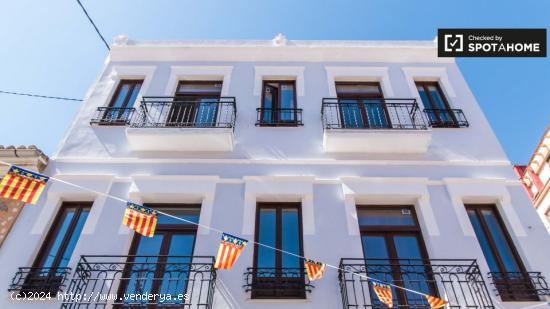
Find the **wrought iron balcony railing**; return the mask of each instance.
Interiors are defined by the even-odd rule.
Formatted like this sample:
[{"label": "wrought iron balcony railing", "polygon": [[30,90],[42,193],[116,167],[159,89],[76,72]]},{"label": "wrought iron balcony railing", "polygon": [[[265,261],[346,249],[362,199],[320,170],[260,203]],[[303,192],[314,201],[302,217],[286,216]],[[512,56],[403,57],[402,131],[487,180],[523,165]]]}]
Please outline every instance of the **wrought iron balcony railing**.
[{"label": "wrought iron balcony railing", "polygon": [[460,109],[425,109],[424,112],[428,120],[429,126],[437,128],[453,128],[468,127],[469,124],[462,110]]},{"label": "wrought iron balcony railing", "polygon": [[8,290],[11,292],[16,292],[22,297],[32,296],[38,293],[47,293],[51,297],[55,297],[58,292],[62,292],[66,286],[66,277],[70,274],[71,269],[67,267],[50,268],[28,267],[20,267],[13,278]]},{"label": "wrought iron balcony railing", "polygon": [[[448,308],[494,308],[491,298],[477,264],[475,260],[443,260],[433,259],[429,260],[413,259],[364,259],[342,258],[340,264],[339,279],[342,299],[344,309],[373,308],[382,308],[386,306],[380,302],[371,288],[371,282],[362,276],[368,276],[386,282],[446,299],[449,303]],[[425,297],[393,288],[394,308],[430,308]]]},{"label": "wrought iron balcony railing", "polygon": [[541,296],[550,296],[550,288],[544,277],[540,272],[508,272],[504,273],[500,272],[490,272],[488,275],[492,282],[496,294],[504,301],[539,301]]},{"label": "wrought iron balcony railing", "polygon": [[128,125],[132,119],[135,109],[133,108],[104,107],[103,107],[98,107],[89,124],[96,125]]},{"label": "wrought iron balcony railing", "polygon": [[306,292],[310,293],[314,287],[307,278],[305,269],[299,268],[247,268],[247,271],[244,273],[245,283],[244,287],[246,292],[251,292],[251,298],[262,299],[277,299],[306,298]]},{"label": "wrought iron balcony railing", "polygon": [[193,309],[212,309],[216,272],[214,266],[214,257],[200,256],[107,256],[87,255],[81,257],[65,294],[71,296],[63,299],[62,308],[95,308],[128,307],[134,308],[141,307],[161,307]]},{"label": "wrought iron balcony railing", "polygon": [[302,117],[302,109],[292,108],[273,109],[269,108],[257,108],[257,115],[256,126],[303,126]]},{"label": "wrought iron balcony railing", "polygon": [[236,114],[236,101],[234,97],[224,97],[209,99],[191,100],[175,97],[144,97],[137,112],[137,116],[132,123],[132,127],[171,127],[214,128],[233,128],[235,124]]},{"label": "wrought iron balcony railing", "polygon": [[352,99],[330,98],[324,98],[322,102],[322,118],[324,129],[390,129],[413,130],[426,130],[427,128],[417,103],[415,99],[404,99],[360,98]]}]

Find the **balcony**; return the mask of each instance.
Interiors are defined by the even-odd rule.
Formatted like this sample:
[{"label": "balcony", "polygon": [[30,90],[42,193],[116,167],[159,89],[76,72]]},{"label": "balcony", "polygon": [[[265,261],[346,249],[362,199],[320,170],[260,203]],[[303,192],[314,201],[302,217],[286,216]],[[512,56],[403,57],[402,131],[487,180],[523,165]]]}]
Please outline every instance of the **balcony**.
[{"label": "balcony", "polygon": [[425,153],[431,141],[431,131],[427,127],[415,99],[382,99],[364,98],[350,99],[324,98],[322,105],[322,118],[324,129],[324,138],[323,142],[325,151],[335,153]]},{"label": "balcony", "polygon": [[236,102],[234,97],[224,97],[213,99],[206,99],[190,101],[175,97],[144,97],[136,116],[130,127],[126,129],[126,133],[130,148],[135,151],[233,151],[233,132],[236,116]]},{"label": "balcony", "polygon": [[492,282],[496,294],[504,301],[540,301],[540,296],[550,296],[550,291],[549,286],[545,279],[540,272],[509,272],[505,273],[499,272],[490,272],[488,275]]},{"label": "balcony", "polygon": [[[371,283],[362,276],[368,276],[383,281],[445,299],[449,302],[446,308],[495,308],[478,266],[475,260],[440,260],[400,259],[396,260],[388,259],[365,259],[343,258],[340,263],[339,277],[342,300],[344,309],[369,308],[387,308],[379,301],[371,287]],[[394,308],[430,308],[424,296],[392,288],[394,299]]]},{"label": "balcony", "polygon": [[[67,297],[63,299],[62,308],[108,308],[112,306],[131,307],[161,307],[193,309],[212,309],[216,272],[214,266],[214,257],[184,256],[82,256],[67,290],[66,295],[93,295],[89,297]],[[152,297],[156,294],[164,297]]]},{"label": "balcony", "polygon": [[460,109],[425,109],[424,112],[428,120],[429,125],[434,128],[455,128],[468,127],[469,124],[462,110]]},{"label": "balcony", "polygon": [[257,119],[255,124],[256,126],[277,127],[281,126],[284,127],[294,127],[303,125],[302,118],[302,109],[292,108],[275,109],[263,108],[257,108]]},{"label": "balcony", "polygon": [[120,126],[129,125],[135,110],[135,108],[129,108],[107,107],[99,107],[95,113],[90,121],[91,126],[92,125]]},{"label": "balcony", "polygon": [[306,292],[310,293],[314,288],[305,274],[305,269],[299,268],[248,268],[244,275],[245,279],[245,283],[244,287],[246,292],[251,292],[251,299],[306,299]]},{"label": "balcony", "polygon": [[62,292],[66,286],[66,277],[70,274],[71,269],[66,267],[50,268],[24,267],[20,267],[13,278],[8,290],[10,292],[15,292],[22,297],[26,298],[28,293],[28,297],[36,297],[35,293],[45,293],[52,297],[56,296],[58,292]]}]

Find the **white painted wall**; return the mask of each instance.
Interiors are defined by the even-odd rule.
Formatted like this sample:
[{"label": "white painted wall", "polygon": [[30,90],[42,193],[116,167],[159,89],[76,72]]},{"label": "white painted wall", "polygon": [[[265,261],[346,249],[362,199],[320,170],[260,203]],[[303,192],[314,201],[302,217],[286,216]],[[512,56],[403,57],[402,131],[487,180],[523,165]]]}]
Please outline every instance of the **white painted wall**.
[{"label": "white painted wall", "polygon": [[[518,181],[507,158],[455,63],[446,59],[437,59],[433,42],[404,43],[350,42],[318,43],[296,42],[283,46],[272,46],[270,42],[226,42],[207,47],[197,43],[137,43],[115,47],[96,83],[92,87],[47,172],[102,192],[129,199],[151,202],[176,201],[202,203],[201,223],[253,240],[254,208],[256,200],[299,200],[304,206],[304,254],[334,265],[342,258],[363,257],[355,213],[355,203],[385,204],[402,203],[415,205],[430,258],[477,259],[484,274],[488,268],[463,207],[464,202],[496,202],[528,270],[542,272],[550,280],[550,246],[540,246],[550,242],[550,238]],[[416,72],[424,78],[445,78],[444,87],[452,106],[463,110],[470,123],[469,128],[451,129],[432,129],[432,141],[426,154],[328,154],[322,151],[321,99],[330,95],[328,67],[376,67],[379,72],[388,72],[383,80],[396,97],[416,97],[407,78]],[[165,95],[173,80],[172,67],[202,67],[199,75],[205,75],[204,67],[225,67],[225,81],[230,73],[227,95],[237,97],[237,118],[234,151],[218,153],[170,152],[136,153],[129,151],[124,127],[90,127],[89,119],[97,107],[107,105],[120,77],[142,75],[147,81],[140,95]],[[128,254],[132,233],[120,225],[125,204],[53,183],[36,206],[26,206],[0,251],[0,279],[7,286],[18,267],[31,265],[61,201],[94,200],[94,205],[70,264],[73,268],[81,254]],[[286,74],[303,74],[303,88],[298,98],[298,107],[303,109],[304,126],[295,128],[260,128],[254,126],[261,96],[255,91],[257,67],[293,67]],[[306,301],[262,302],[251,300],[243,289],[243,271],[252,265],[253,249],[250,245],[239,259],[233,270],[218,272],[215,308],[342,308],[336,271],[329,269]],[[219,241],[219,234],[201,229],[197,237],[195,255],[215,255]],[[7,296],[0,299],[0,308],[59,308],[58,302],[25,303],[12,301]],[[504,308],[519,308],[520,304],[504,303]]]}]

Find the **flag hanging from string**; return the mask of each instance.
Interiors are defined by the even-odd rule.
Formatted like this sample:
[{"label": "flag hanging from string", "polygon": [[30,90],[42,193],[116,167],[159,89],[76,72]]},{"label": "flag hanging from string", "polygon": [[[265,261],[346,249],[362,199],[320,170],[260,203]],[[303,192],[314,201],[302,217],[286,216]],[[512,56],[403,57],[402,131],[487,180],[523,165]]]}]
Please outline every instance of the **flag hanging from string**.
[{"label": "flag hanging from string", "polygon": [[222,269],[231,269],[244,248],[248,242],[247,240],[236,237],[229,234],[223,233],[221,238],[221,242],[218,251],[215,263],[215,268]]},{"label": "flag hanging from string", "polygon": [[7,174],[5,175],[0,183],[0,196],[5,198],[22,201],[26,203],[35,204],[43,191],[49,179],[49,177],[23,169],[16,166],[11,166]]},{"label": "flag hanging from string", "polygon": [[324,263],[318,262],[308,259],[304,259],[307,275],[310,281],[318,280],[322,278],[324,274],[326,265]]},{"label": "flag hanging from string", "polygon": [[147,237],[153,237],[155,230],[157,222],[157,211],[140,205],[129,202],[127,202],[127,207],[124,216],[123,220],[123,224],[140,234]]},{"label": "flag hanging from string", "polygon": [[393,299],[391,286],[374,281],[371,281],[375,293],[380,301],[385,304],[390,308],[394,307],[393,306]]},{"label": "flag hanging from string", "polygon": [[437,309],[445,306],[448,302],[442,299],[435,297],[427,295],[425,296],[430,306],[430,308],[435,309]]}]

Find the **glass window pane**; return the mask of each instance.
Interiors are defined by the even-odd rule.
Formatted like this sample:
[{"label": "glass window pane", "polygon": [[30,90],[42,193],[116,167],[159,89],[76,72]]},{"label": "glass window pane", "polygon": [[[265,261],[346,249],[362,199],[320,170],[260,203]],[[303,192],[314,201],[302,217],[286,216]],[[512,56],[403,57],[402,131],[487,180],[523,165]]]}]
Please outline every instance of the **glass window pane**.
[{"label": "glass window pane", "polygon": [[364,127],[364,123],[363,118],[359,104],[358,100],[346,99],[341,99],[340,102],[340,111],[343,124],[345,128],[360,128]]},{"label": "glass window pane", "polygon": [[387,208],[385,209],[358,209],[358,220],[360,226],[389,226],[387,225],[396,226],[412,226],[416,225],[415,221],[412,214],[411,210],[407,208]]},{"label": "glass window pane", "polygon": [[50,267],[54,266],[53,263],[57,255],[61,245],[66,235],[71,222],[75,214],[75,209],[67,209],[63,215],[58,226],[58,230],[50,241],[51,245],[47,252],[48,252],[46,256],[42,258],[44,260],[41,264],[42,267]]},{"label": "glass window pane", "polygon": [[388,259],[389,256],[384,236],[362,236],[363,245],[363,249],[365,258],[370,259]]},{"label": "glass window pane", "polygon": [[476,235],[481,247],[486,260],[488,264],[489,268],[492,272],[499,272],[499,268],[486,236],[484,232],[480,221],[475,211],[473,210],[468,210],[467,212],[470,219]]},{"label": "glass window pane", "polygon": [[[134,258],[131,264],[129,279],[125,280],[127,284],[126,289],[126,294],[136,294],[151,293],[153,287],[155,275],[157,268],[158,257],[165,235],[156,233],[153,237],[139,237],[139,243],[135,254],[139,256]],[[129,299],[124,302],[141,303],[147,303],[147,300],[138,300],[130,301]]]},{"label": "glass window pane", "polygon": [[[281,225],[282,233],[282,250],[293,253],[300,256],[300,241],[299,228],[298,209],[282,209],[282,227]],[[295,268],[301,268],[300,258],[296,257],[288,254],[282,253],[282,267]]]},{"label": "glass window pane", "polygon": [[[258,241],[261,243],[269,246],[276,247],[276,209],[260,209],[259,220],[258,225],[259,223],[258,232],[259,230]],[[257,246],[257,268],[272,268],[276,266],[276,251],[262,246]]]},{"label": "glass window pane", "polygon": [[135,84],[132,90],[132,92],[129,99],[126,107],[129,108],[130,108],[134,106],[141,87],[141,83],[137,83],[139,84]]},{"label": "glass window pane", "polygon": [[192,256],[195,235],[189,234],[183,234],[179,235],[173,235],[171,238],[168,251],[169,258],[168,256],[164,270],[162,283],[159,292],[162,294],[169,294],[172,296],[172,300],[166,302],[163,304],[180,304],[183,300],[177,301],[178,295],[186,292],[187,284],[189,277],[189,271],[191,259],[188,257]]},{"label": "glass window pane", "polygon": [[499,253],[505,268],[505,272],[519,272],[520,270],[518,263],[512,251],[511,245],[508,241],[504,233],[503,228],[498,220],[494,211],[490,210],[482,210],[482,214],[486,223],[494,243]]},{"label": "glass window pane", "polygon": [[432,106],[431,102],[428,97],[428,95],[425,90],[423,86],[424,85],[417,85],[417,89],[419,93],[420,97],[421,100],[424,107],[424,108],[429,109],[433,109],[436,108]]},{"label": "glass window pane", "polygon": [[262,121],[266,123],[271,123],[274,119],[274,115],[272,109],[276,107],[278,100],[278,85],[273,83],[267,83],[264,88],[264,99],[262,103],[262,107],[264,108],[262,116]]},{"label": "glass window pane", "polygon": [[389,125],[387,119],[386,110],[382,101],[375,99],[368,100],[362,100],[365,108],[367,119],[368,126],[372,128],[388,128]]},{"label": "glass window pane", "polygon": [[337,84],[336,89],[338,97],[342,96],[351,95],[355,95],[359,97],[361,96],[378,97],[383,97],[378,84],[363,84],[359,83],[357,84]]},{"label": "glass window pane", "polygon": [[439,91],[438,87],[431,85],[429,87],[428,85],[428,90],[433,101],[434,101],[435,107],[435,108],[440,109],[446,109],[446,106],[439,92]]},{"label": "glass window pane", "polygon": [[[196,207],[189,207],[183,208],[162,208],[162,212],[164,212],[177,217],[194,223],[198,223],[200,214],[200,208]],[[186,222],[182,221],[163,215],[158,215],[157,218],[157,225],[164,224],[171,224],[186,225],[193,224]],[[153,208],[155,206],[149,206]]]},{"label": "glass window pane", "polygon": [[122,107],[130,89],[130,84],[125,83],[121,82],[121,84],[118,92],[111,106],[114,107]]},{"label": "glass window pane", "polygon": [[222,82],[202,83],[196,83],[190,82],[188,83],[181,83],[178,88],[177,94],[207,94],[220,96],[222,87]]},{"label": "glass window pane", "polygon": [[[400,273],[402,273],[402,284],[409,289],[420,291],[427,294],[430,294],[430,289],[428,283],[431,279],[427,273],[422,260],[415,260],[418,259],[422,259],[422,257],[418,240],[415,236],[396,236],[393,238],[397,256],[400,260],[399,263]],[[406,292],[406,296],[408,303],[414,304],[417,303],[423,303],[423,298],[417,294]]]},{"label": "glass window pane", "polygon": [[85,223],[89,213],[87,210],[83,210],[80,214],[77,222],[71,235],[68,243],[63,253],[62,252],[62,257],[60,262],[59,267],[66,267],[69,262],[77,242],[80,236]]}]

